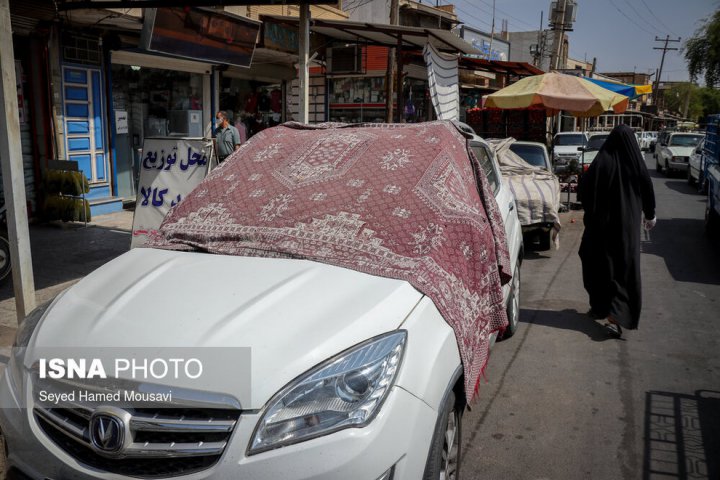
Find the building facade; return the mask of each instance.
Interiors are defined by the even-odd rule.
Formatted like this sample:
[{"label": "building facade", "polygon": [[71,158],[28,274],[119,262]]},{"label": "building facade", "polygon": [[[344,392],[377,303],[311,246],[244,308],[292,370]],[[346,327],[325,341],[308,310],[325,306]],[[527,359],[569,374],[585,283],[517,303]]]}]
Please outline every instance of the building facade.
[{"label": "building facade", "polygon": [[[240,37],[247,36],[250,47],[245,64],[233,65],[182,51],[182,39],[175,43],[176,51],[148,48],[143,37],[146,11],[142,9],[69,11],[58,14],[50,0],[29,0],[25,2],[11,2],[11,21],[13,29],[27,195],[31,214],[41,214],[45,203],[42,192],[45,172],[54,160],[67,161],[69,170],[75,165],[89,180],[88,200],[93,215],[113,212],[134,201],[144,138],[156,136],[210,137],[214,123],[214,112],[219,109],[228,110],[236,124],[249,136],[264,128],[293,118],[291,81],[296,78],[297,31],[279,26],[263,29],[261,19],[265,15],[299,16],[297,7],[227,7]],[[347,19],[347,15],[337,8],[324,5],[311,7],[313,18]],[[197,18],[187,17],[185,24],[199,23]],[[316,121],[326,120],[324,108]]]}]

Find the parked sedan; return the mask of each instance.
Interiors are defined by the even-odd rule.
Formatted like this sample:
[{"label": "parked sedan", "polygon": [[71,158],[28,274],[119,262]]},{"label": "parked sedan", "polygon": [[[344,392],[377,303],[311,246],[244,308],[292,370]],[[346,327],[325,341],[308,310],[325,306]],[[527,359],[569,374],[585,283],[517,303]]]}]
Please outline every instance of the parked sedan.
[{"label": "parked sedan", "polygon": [[560,132],[555,135],[553,139],[552,152],[552,159],[555,173],[561,173],[567,171],[569,167],[574,160],[579,162],[580,152],[579,148],[584,146],[587,142],[587,134],[578,132]]},{"label": "parked sedan", "polygon": [[[514,202],[489,146],[481,138],[462,135],[449,121],[384,128],[281,126],[265,130],[248,141],[170,212],[149,248],[136,248],[106,264],[33,313],[20,325],[11,359],[0,380],[0,424],[6,443],[0,454],[15,478],[89,480],[142,478],[292,480],[438,480],[458,477],[462,411],[480,379],[492,331],[512,332],[518,326],[522,239]],[[146,376],[108,376],[108,383],[95,383],[97,368],[64,370],[45,360],[49,349],[59,348],[71,360],[88,352],[124,352],[134,362],[142,360],[137,349],[157,355],[180,346],[201,359],[245,352],[246,356],[194,376]],[[115,393],[166,394],[171,394],[152,406],[128,405],[114,398]],[[100,401],[46,395],[71,391],[97,393]],[[189,354],[171,350],[175,361]]]},{"label": "parked sedan", "polygon": [[687,172],[690,157],[704,137],[703,134],[674,132],[661,138],[659,148],[656,145],[656,170],[660,173],[664,172],[668,177],[675,171]]},{"label": "parked sedan", "polygon": [[[558,246],[558,234],[561,227],[559,219],[560,199],[560,187],[558,179],[551,169],[546,147],[541,143],[507,140],[491,141],[496,153],[500,167],[505,179],[515,196],[518,213],[526,246],[542,251],[549,250],[554,242]],[[516,161],[512,154],[516,155],[526,163]]]}]

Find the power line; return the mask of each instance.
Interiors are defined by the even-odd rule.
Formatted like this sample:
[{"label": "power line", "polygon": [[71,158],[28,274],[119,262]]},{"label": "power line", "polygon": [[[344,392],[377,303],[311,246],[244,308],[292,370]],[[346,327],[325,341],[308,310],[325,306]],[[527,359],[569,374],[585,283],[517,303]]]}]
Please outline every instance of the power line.
[{"label": "power line", "polygon": [[[535,30],[535,26],[534,25],[524,21],[498,8],[496,8],[497,12],[499,12],[521,23],[529,26],[534,30]],[[489,2],[485,0],[481,0],[481,2],[489,6],[490,7],[492,7],[492,4],[488,3]]]},{"label": "power line", "polygon": [[468,12],[461,9],[456,5],[455,8],[460,12],[467,16],[480,22],[488,26],[489,27],[491,27],[491,24],[489,22],[482,20],[478,17],[469,13]]},{"label": "power line", "polygon": [[641,0],[641,1],[646,8],[647,10],[660,24],[662,26],[666,29],[666,31],[674,35],[675,36],[679,36],[671,30],[658,16],[656,16],[652,9],[648,6],[645,0]]},{"label": "power line", "polygon": [[[504,15],[513,19],[517,22],[530,26],[533,31],[537,29],[537,27],[517,18],[502,10],[496,7],[496,11]],[[455,8],[459,11],[463,12],[467,15],[479,20],[478,18],[474,16],[459,8],[455,2]],[[476,9],[482,9],[482,5],[475,3],[471,6]],[[488,3],[489,2],[483,0],[482,3],[486,5],[490,8],[492,8],[492,4]],[[481,21],[489,26],[490,26],[490,23],[485,21],[480,20]],[[481,10],[486,13],[491,14],[491,12],[486,12],[485,10]]]},{"label": "power line", "polygon": [[662,29],[658,28],[657,27],[657,26],[651,23],[642,15],[638,12],[629,0],[624,0],[625,2],[632,10],[637,16],[639,18],[653,29],[659,33],[665,33]]},{"label": "power line", "polygon": [[609,0],[609,1],[617,11],[629,21],[642,30],[651,35],[655,35],[655,32],[652,32],[648,30],[644,27],[636,22],[632,19],[623,11],[615,4],[613,0]]}]

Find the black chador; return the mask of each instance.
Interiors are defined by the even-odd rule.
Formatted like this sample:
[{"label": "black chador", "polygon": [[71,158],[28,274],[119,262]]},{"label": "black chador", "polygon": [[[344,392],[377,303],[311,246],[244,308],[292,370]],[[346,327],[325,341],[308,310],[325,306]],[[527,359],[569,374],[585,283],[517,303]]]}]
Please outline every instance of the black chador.
[{"label": "black chador", "polygon": [[592,315],[598,318],[607,318],[628,329],[637,329],[641,308],[640,243],[642,212],[648,220],[655,218],[655,199],[651,180],[633,131],[624,124],[614,128],[580,182],[580,194],[584,212],[584,232],[579,252],[582,263],[584,288],[588,291]]}]

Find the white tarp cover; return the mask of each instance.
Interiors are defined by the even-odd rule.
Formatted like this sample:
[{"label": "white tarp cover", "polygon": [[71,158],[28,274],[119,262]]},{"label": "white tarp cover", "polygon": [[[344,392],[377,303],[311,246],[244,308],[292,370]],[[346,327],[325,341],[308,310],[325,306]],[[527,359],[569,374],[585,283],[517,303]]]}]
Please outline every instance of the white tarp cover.
[{"label": "white tarp cover", "polygon": [[554,223],[554,238],[561,227],[558,213],[560,204],[560,187],[558,179],[554,174],[543,168],[534,166],[526,162],[508,147],[516,141],[513,137],[501,140],[490,142],[496,154],[503,178],[515,196],[519,219],[522,226],[527,226],[542,223]]},{"label": "white tarp cover", "polygon": [[456,55],[441,53],[429,43],[425,46],[423,54],[427,66],[430,95],[438,120],[458,120],[459,108],[458,59]]}]

